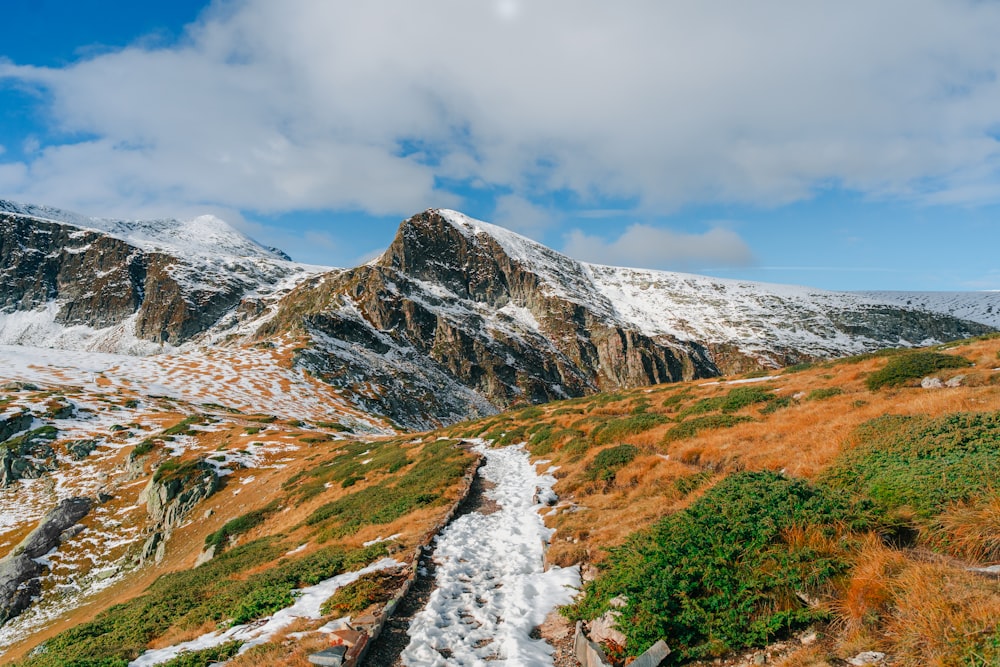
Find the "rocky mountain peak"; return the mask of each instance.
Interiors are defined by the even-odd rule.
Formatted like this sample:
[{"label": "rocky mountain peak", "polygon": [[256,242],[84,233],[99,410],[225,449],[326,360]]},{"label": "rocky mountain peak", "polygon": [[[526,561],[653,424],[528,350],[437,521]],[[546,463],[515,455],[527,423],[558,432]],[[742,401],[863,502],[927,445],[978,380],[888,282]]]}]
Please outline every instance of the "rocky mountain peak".
[{"label": "rocky mountain peak", "polygon": [[53,207],[25,204],[0,199],[0,212],[74,227],[83,230],[98,232],[147,251],[158,251],[185,257],[191,256],[232,257],[253,257],[288,261],[288,257],[280,251],[262,246],[223,220],[213,215],[203,215],[187,220],[170,219],[132,220],[90,217]]}]

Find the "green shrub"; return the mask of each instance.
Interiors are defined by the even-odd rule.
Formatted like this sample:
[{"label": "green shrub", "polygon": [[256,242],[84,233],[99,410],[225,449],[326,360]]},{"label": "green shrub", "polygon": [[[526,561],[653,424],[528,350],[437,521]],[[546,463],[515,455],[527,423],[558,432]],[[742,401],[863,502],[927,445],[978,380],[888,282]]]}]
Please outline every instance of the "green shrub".
[{"label": "green shrub", "polygon": [[770,401],[759,410],[762,415],[772,414],[780,410],[796,404],[796,400],[791,397],[787,396],[777,396],[772,400]]},{"label": "green shrub", "polygon": [[664,399],[661,405],[670,411],[674,411],[686,400],[691,397],[691,392],[690,388],[686,388],[670,395]]},{"label": "green shrub", "polygon": [[189,435],[192,431],[191,426],[197,424],[204,424],[207,418],[203,415],[193,415],[184,419],[177,424],[162,431],[161,436]]},{"label": "green shrub", "polygon": [[608,420],[596,427],[591,433],[591,437],[596,444],[605,444],[652,429],[662,424],[672,422],[670,418],[660,414],[643,413],[627,417]]},{"label": "green shrub", "polygon": [[515,419],[521,421],[538,419],[544,415],[544,411],[541,407],[533,406],[524,409],[515,414]]},{"label": "green shrub", "polygon": [[892,387],[906,384],[914,380],[918,380],[938,370],[944,369],[968,367],[972,365],[970,361],[964,357],[934,352],[921,351],[902,354],[891,357],[884,368],[869,375],[865,382],[869,389],[874,391],[884,387]]},{"label": "green shrub", "polygon": [[783,370],[783,374],[788,374],[795,373],[811,369],[815,366],[815,362],[804,362],[796,364],[787,367]]},{"label": "green shrub", "polygon": [[1000,412],[986,413],[958,413],[938,418],[891,416],[879,417],[859,427],[856,433],[857,447],[842,453],[822,478],[828,483],[871,498],[884,513],[890,514],[903,509],[925,519],[937,514],[952,504],[971,500],[995,488],[1000,475]]},{"label": "green shrub", "polygon": [[382,525],[393,521],[418,508],[439,502],[443,492],[464,475],[471,458],[465,453],[454,447],[454,441],[443,440],[428,443],[418,459],[405,474],[393,479],[387,479],[319,507],[306,520],[306,525],[322,527],[321,539],[341,537],[354,533],[363,525]]},{"label": "green shrub", "polygon": [[837,387],[827,387],[825,388],[818,388],[810,391],[806,398],[807,401],[823,400],[844,394],[843,388]]},{"label": "green shrub", "polygon": [[669,429],[664,436],[663,442],[668,443],[679,440],[693,437],[702,431],[733,427],[741,423],[753,421],[751,417],[739,415],[718,414],[716,415],[707,415],[686,420]]},{"label": "green shrub", "polygon": [[711,479],[712,472],[705,470],[692,474],[674,479],[674,486],[679,493],[683,495],[687,495],[702,486]]},{"label": "green shrub", "polygon": [[617,471],[635,459],[640,450],[635,446],[630,444],[622,444],[605,449],[599,452],[586,468],[586,478],[591,481],[595,480],[606,481],[614,477]]},{"label": "green shrub", "polygon": [[807,546],[785,543],[786,531],[794,528],[818,530],[833,538],[843,525],[866,523],[843,495],[771,472],[742,472],[728,477],[686,508],[629,539],[623,546],[612,549],[599,578],[585,586],[585,598],[565,610],[572,619],[596,618],[608,610],[612,599],[623,595],[627,601],[618,626],[628,639],[628,653],[638,655],[659,639],[668,638],[679,659],[709,657],[740,648],[764,646],[772,640],[824,617],[824,612],[800,604],[796,592],[817,593],[825,589],[833,577],[847,570],[848,562],[838,554],[818,552]]},{"label": "green shrub", "polygon": [[733,388],[727,395],[702,399],[681,412],[681,418],[695,414],[702,414],[715,411],[720,411],[727,414],[736,412],[748,406],[761,403],[766,403],[777,399],[777,396],[767,389],[755,386]]},{"label": "green shrub", "polygon": [[216,554],[221,553],[229,542],[229,538],[243,534],[262,523],[281,508],[276,500],[261,508],[247,513],[229,521],[216,531],[205,537],[205,548],[216,546]]}]

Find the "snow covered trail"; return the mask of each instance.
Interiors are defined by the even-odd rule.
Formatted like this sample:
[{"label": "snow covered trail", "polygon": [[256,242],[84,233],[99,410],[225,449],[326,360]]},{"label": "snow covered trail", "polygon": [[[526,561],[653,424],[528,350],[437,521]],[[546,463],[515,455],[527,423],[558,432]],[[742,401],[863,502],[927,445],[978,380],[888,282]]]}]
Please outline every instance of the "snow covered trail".
[{"label": "snow covered trail", "polygon": [[536,491],[541,498],[551,497],[555,477],[537,473],[522,445],[493,450],[481,443],[476,449],[487,459],[479,474],[497,486],[487,492],[501,507],[493,514],[470,513],[457,519],[438,535],[435,556],[437,564],[436,587],[425,609],[415,617],[409,629],[410,642],[402,655],[403,664],[413,667],[461,666],[466,667],[552,667],[552,649],[546,642],[530,638],[530,634],[556,606],[569,603],[580,584],[578,567],[544,569],[544,545],[553,532],[545,526],[534,502]]}]

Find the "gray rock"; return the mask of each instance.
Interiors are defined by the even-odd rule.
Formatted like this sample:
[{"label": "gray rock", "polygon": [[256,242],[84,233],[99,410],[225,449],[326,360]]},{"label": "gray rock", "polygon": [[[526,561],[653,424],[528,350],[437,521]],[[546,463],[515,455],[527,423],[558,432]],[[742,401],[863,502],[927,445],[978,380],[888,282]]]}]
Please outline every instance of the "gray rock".
[{"label": "gray rock", "polygon": [[72,533],[72,527],[90,511],[91,501],[86,498],[71,498],[63,500],[54,510],[49,512],[36,529],[29,534],[8,556],[0,560],[0,625],[21,613],[30,606],[32,600],[40,591],[39,577],[44,570],[43,566],[33,560],[45,555],[60,544],[66,535]]},{"label": "gray rock", "polygon": [[38,558],[60,544],[60,537],[63,532],[70,528],[86,515],[92,506],[92,501],[88,498],[79,497],[65,499],[43,519],[39,526],[26,537],[19,546],[14,549],[13,553],[23,553],[30,558]]},{"label": "gray rock", "polygon": [[962,386],[966,375],[958,375],[945,382],[945,386],[949,388],[956,388]]},{"label": "gray rock", "polygon": [[874,651],[867,651],[861,653],[854,657],[847,660],[847,663],[855,667],[863,667],[873,665],[877,665],[881,663],[885,660],[886,654]]},{"label": "gray rock", "polygon": [[180,474],[154,475],[140,494],[140,501],[145,502],[151,521],[148,536],[138,554],[137,564],[141,565],[153,560],[158,563],[164,557],[167,543],[174,529],[181,524],[191,511],[201,502],[216,492],[220,485],[220,480],[214,468],[201,459],[193,465],[187,465]]},{"label": "gray rock", "polygon": [[70,456],[76,460],[83,460],[97,448],[97,440],[93,439],[80,439],[66,442],[65,446]]},{"label": "gray rock", "polygon": [[633,662],[631,663],[631,667],[659,667],[664,660],[672,653],[665,641],[661,640],[657,642]]},{"label": "gray rock", "polygon": [[9,416],[0,418],[0,442],[4,442],[16,433],[29,429],[33,422],[33,417],[28,411],[23,411]]},{"label": "gray rock", "polygon": [[336,646],[313,654],[308,656],[308,660],[311,664],[323,667],[339,667],[343,664],[347,650],[347,646]]},{"label": "gray rock", "polygon": [[924,377],[921,382],[921,387],[924,389],[941,389],[945,386],[941,379],[936,377]]}]

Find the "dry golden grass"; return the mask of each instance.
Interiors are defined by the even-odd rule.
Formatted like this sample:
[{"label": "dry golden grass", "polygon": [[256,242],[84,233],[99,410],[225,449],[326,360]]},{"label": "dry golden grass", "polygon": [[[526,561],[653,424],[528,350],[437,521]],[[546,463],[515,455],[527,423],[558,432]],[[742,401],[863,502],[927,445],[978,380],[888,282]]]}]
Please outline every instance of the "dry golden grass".
[{"label": "dry golden grass", "polygon": [[990,563],[1000,561],[1000,493],[972,504],[961,504],[951,508],[933,522],[935,530],[931,533],[930,542],[939,548],[961,558],[980,563]]},{"label": "dry golden grass", "polygon": [[1000,619],[1000,587],[996,583],[947,565],[933,563],[915,563],[906,568],[892,581],[893,593],[893,610],[885,631],[892,644],[890,649],[900,667],[952,667],[961,664],[967,652],[983,634],[994,631]]},{"label": "dry golden grass", "polygon": [[832,667],[832,663],[828,661],[828,653],[823,647],[805,647],[795,651],[774,663],[774,667]]},{"label": "dry golden grass", "polygon": [[832,605],[844,635],[843,642],[859,639],[867,640],[869,633],[877,629],[890,612],[893,599],[891,586],[893,578],[907,566],[907,560],[902,553],[887,547],[873,534],[865,539],[857,553],[851,573],[844,583],[844,589]]}]

